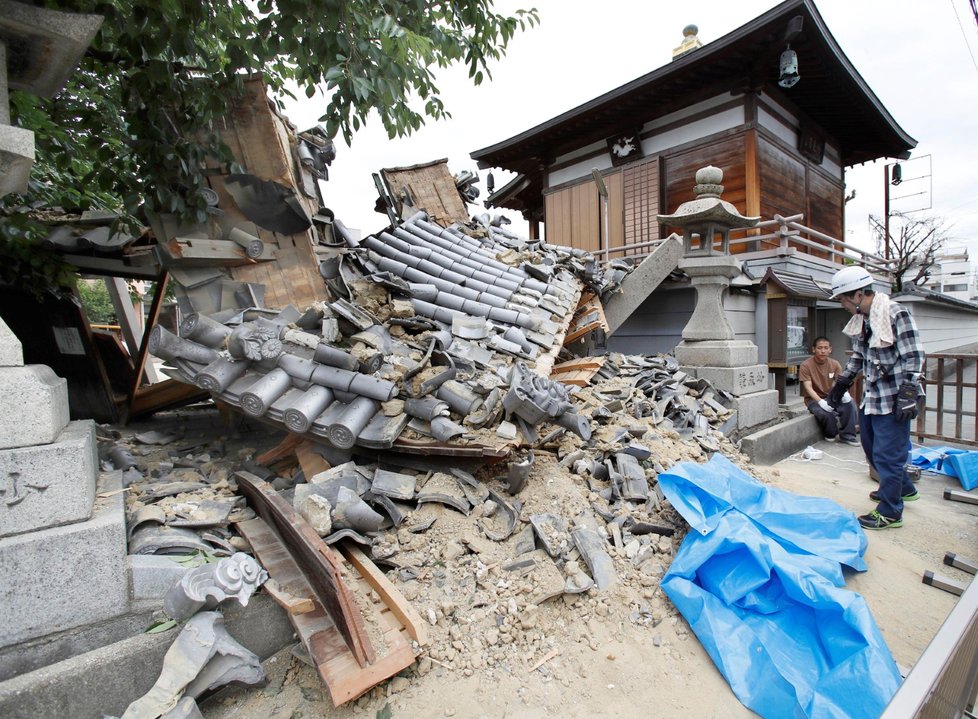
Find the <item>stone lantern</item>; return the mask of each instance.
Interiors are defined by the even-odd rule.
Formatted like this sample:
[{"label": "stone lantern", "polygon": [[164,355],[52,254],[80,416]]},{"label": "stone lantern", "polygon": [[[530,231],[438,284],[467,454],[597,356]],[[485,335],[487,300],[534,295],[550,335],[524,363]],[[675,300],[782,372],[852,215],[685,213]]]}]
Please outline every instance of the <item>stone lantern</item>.
[{"label": "stone lantern", "polygon": [[721,198],[723,173],[719,168],[708,166],[696,171],[695,199],[682,204],[673,215],[658,215],[658,223],[683,228],[684,255],[677,265],[689,278],[697,294],[693,313],[682,333],[683,340],[675,349],[675,356],[688,372],[711,381],[714,385],[734,395],[738,405],[738,427],[745,428],[772,419],[777,413],[777,390],[768,390],[768,371],[766,365],[758,364],[758,347],[750,340],[737,340],[724,311],[724,296],[732,278],[741,274],[742,263],[729,253],[729,234],[732,229],[754,227],[760,218],[742,216],[735,206]]}]

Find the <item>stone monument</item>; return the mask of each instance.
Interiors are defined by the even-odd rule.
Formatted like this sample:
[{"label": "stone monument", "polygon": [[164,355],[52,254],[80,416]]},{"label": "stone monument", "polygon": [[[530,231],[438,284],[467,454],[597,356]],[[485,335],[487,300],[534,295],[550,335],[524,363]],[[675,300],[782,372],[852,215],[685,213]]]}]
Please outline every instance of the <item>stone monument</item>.
[{"label": "stone monument", "polygon": [[694,311],[682,334],[683,341],[675,348],[675,356],[686,372],[710,381],[714,386],[733,395],[738,413],[738,430],[753,427],[776,417],[778,392],[768,388],[768,367],[758,363],[758,348],[751,340],[737,340],[723,310],[723,297],[732,279],[741,273],[741,262],[729,253],[729,233],[731,229],[754,227],[760,218],[742,216],[732,204],[721,199],[723,172],[718,168],[710,166],[696,171],[695,199],[682,204],[673,215],[658,215],[659,223],[683,228],[684,255],[677,267],[688,275],[697,294]]}]

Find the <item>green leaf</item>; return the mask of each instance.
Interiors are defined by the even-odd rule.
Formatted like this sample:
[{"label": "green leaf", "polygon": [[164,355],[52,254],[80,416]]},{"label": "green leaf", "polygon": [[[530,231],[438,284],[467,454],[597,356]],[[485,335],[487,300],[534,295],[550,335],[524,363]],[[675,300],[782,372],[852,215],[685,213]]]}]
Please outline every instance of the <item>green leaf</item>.
[{"label": "green leaf", "polygon": [[161,633],[169,630],[177,626],[178,623],[174,620],[164,620],[152,624],[143,632],[149,634]]}]

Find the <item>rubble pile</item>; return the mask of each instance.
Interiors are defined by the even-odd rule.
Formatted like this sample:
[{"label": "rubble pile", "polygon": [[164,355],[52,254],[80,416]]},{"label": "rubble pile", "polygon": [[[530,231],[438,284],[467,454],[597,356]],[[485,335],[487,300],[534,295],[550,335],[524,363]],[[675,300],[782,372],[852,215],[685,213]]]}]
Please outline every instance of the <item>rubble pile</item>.
[{"label": "rubble pile", "polygon": [[335,300],[299,310],[254,308],[184,318],[177,336],[157,325],[150,338],[151,353],[167,361],[169,375],[207,390],[221,403],[308,442],[316,463],[259,465],[254,452],[228,457],[218,448],[181,443],[180,433],[141,434],[102,446],[105,464],[126,471],[131,553],[232,557],[249,546],[233,527],[256,516],[239,495],[234,473],[241,468],[272,486],[327,544],[359,546],[431,626],[430,643],[420,651],[416,672],[519,672],[566,640],[594,642],[594,622],[619,621],[654,628],[673,612],[657,588],[686,527],[658,490],[657,476],[681,460],[702,461],[715,451],[738,457],[724,433],[737,423],[727,394],[683,373],[674,357],[608,355],[584,387],[542,377],[562,351],[561,339],[585,282],[593,292],[612,292],[626,270],[609,266],[598,272],[588,256],[516,237],[501,227],[439,228],[419,213],[388,232],[357,242],[336,223],[345,244],[323,262],[322,274]]}]

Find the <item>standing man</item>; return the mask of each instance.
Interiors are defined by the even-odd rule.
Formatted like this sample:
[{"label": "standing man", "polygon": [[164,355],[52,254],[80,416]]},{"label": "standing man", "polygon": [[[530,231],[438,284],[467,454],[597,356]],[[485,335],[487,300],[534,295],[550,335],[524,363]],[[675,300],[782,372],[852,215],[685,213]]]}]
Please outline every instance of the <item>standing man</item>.
[{"label": "standing man", "polygon": [[832,297],[854,316],[842,331],[852,338],[852,355],[827,397],[828,404],[838,407],[857,373],[862,371],[864,376],[863,396],[859,414],[862,445],[867,456],[879,475],[879,490],[870,493],[870,498],[878,503],[876,509],[857,519],[866,530],[902,527],[903,502],[916,500],[919,496],[905,469],[910,433],[910,421],[917,416],[924,356],[913,317],[906,308],[890,299],[888,295],[874,292],[872,276],[863,267],[852,266],[840,270],[832,277]]},{"label": "standing man", "polygon": [[855,409],[848,391],[844,393],[837,407],[833,407],[825,399],[843,370],[839,362],[831,357],[832,347],[827,337],[819,336],[814,341],[811,348],[812,356],[804,361],[799,367],[799,379],[807,408],[815,416],[826,440],[831,442],[841,439],[844,443],[858,447],[860,443],[855,434]]}]

